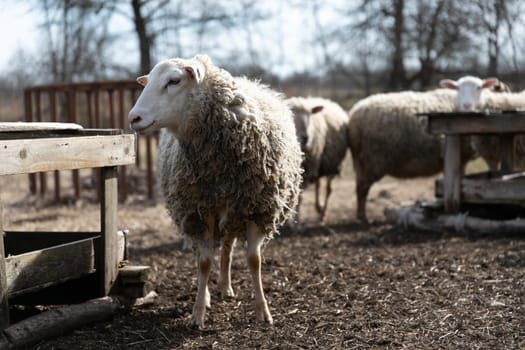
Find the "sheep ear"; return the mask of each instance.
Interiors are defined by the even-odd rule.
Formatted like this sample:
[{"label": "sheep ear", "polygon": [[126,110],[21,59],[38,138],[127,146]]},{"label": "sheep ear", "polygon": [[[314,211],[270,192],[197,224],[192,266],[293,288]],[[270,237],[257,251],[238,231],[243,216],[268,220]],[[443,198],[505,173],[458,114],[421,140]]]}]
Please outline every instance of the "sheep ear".
[{"label": "sheep ear", "polygon": [[196,62],[188,65],[183,68],[189,73],[189,74],[197,83],[198,85],[204,78],[204,66],[201,64]]},{"label": "sheep ear", "polygon": [[496,78],[488,78],[483,81],[482,88],[488,88],[499,83],[499,80]]},{"label": "sheep ear", "polygon": [[316,106],[311,109],[311,113],[314,114],[321,112],[324,108],[325,107],[321,105],[317,105],[319,106]]},{"label": "sheep ear", "polygon": [[147,86],[146,85],[148,82],[148,75],[143,75],[145,76],[141,76],[137,78],[136,79],[137,83],[138,83],[143,86]]},{"label": "sheep ear", "polygon": [[439,84],[442,88],[457,89],[457,83],[453,80],[448,79],[444,79],[440,81]]}]

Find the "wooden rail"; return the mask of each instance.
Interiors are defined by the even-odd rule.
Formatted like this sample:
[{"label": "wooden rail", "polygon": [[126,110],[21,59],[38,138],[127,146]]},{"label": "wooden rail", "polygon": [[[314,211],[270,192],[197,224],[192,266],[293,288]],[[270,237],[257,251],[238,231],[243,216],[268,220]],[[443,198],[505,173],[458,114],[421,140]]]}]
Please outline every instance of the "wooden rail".
[{"label": "wooden rail", "polygon": [[[85,83],[57,84],[35,86],[26,88],[24,94],[25,122],[59,122],[78,123],[85,128],[104,129],[118,129],[129,130],[127,118],[128,113],[143,88],[133,80],[120,80],[116,81],[101,81]],[[128,173],[129,167],[133,167],[139,170],[145,170],[147,187],[147,197],[152,200],[155,196],[154,187],[154,163],[153,159],[157,143],[157,136],[138,136],[137,141],[136,162],[133,166],[122,166],[119,170],[119,201],[125,200],[130,192],[128,186]],[[30,193],[44,196],[48,189],[46,172],[29,174],[29,181]],[[75,169],[71,171],[75,198],[79,199],[81,192],[79,171]],[[61,193],[61,174],[57,169],[53,174],[55,199],[60,201]],[[96,189],[101,180],[100,169],[94,169],[92,175]],[[100,200],[100,193],[96,194]]]}]

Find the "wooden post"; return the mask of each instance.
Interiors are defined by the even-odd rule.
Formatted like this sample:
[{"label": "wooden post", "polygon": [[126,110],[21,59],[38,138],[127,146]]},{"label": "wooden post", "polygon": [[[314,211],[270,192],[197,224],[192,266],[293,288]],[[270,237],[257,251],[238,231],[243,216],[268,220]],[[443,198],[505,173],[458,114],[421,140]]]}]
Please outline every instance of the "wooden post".
[{"label": "wooden post", "polygon": [[[24,93],[24,107],[25,121],[27,122],[31,122],[33,121],[32,104],[32,95],[31,90],[25,88]],[[37,189],[36,174],[34,173],[30,173],[29,175],[28,173],[29,180],[29,184],[30,192],[32,195],[36,195]]]},{"label": "wooden post", "polygon": [[[51,89],[48,93],[49,100],[49,104],[51,120],[53,122],[58,122],[58,117],[56,105],[56,91]],[[60,173],[57,169],[54,172],[54,183],[55,201],[59,203],[60,197],[60,186],[61,188],[60,179]]]},{"label": "wooden post", "polygon": [[[77,117],[76,94],[76,90],[72,89],[67,91],[66,98],[67,98],[67,102],[68,122],[77,123]],[[72,172],[72,178],[74,190],[74,195],[76,200],[80,199],[80,178],[78,169],[74,169]]]},{"label": "wooden post", "polygon": [[501,169],[504,174],[509,173],[513,171],[514,163],[514,134],[501,134],[500,138],[501,156]]},{"label": "wooden post", "polygon": [[461,137],[458,135],[447,135],[445,142],[444,176],[444,205],[446,213],[455,213],[459,211],[460,203],[461,165],[461,156],[460,149]]},{"label": "wooden post", "polygon": [[8,290],[6,272],[6,267],[4,245],[4,235],[0,217],[0,331],[9,326],[9,313],[8,296],[7,292]]},{"label": "wooden post", "polygon": [[118,175],[116,166],[102,168],[102,186],[101,188],[102,198],[100,206],[101,212],[101,223],[102,245],[98,262],[97,270],[99,271],[100,283],[100,296],[108,295],[117,277],[118,270],[117,253],[116,255],[117,243],[117,216],[118,194]]},{"label": "wooden post", "polygon": [[[119,115],[117,128],[126,129],[127,119],[126,111],[124,108],[124,89],[120,88],[122,89],[118,89],[118,95]],[[119,198],[120,202],[124,202],[126,199],[128,190],[127,185],[126,170],[126,166],[122,166],[119,170],[119,181],[120,185],[119,194]]]}]

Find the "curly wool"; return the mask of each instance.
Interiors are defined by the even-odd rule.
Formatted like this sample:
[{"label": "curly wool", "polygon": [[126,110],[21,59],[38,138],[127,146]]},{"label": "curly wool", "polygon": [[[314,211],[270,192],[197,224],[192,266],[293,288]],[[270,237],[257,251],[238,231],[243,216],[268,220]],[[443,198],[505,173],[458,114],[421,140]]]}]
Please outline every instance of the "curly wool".
[{"label": "curly wool", "polygon": [[[190,95],[188,103],[190,107],[185,116],[184,137],[178,140],[168,131],[163,131],[160,138],[158,165],[161,186],[166,202],[167,209],[175,224],[180,225],[184,233],[198,239],[204,231],[204,219],[210,215],[216,218],[218,229],[241,238],[246,221],[251,220],[264,230],[269,239],[277,232],[280,225],[293,216],[301,186],[301,152],[295,136],[295,129],[290,111],[279,94],[262,85],[243,78],[234,78],[227,72],[214,66],[208,61],[202,61],[206,69],[205,78],[196,92]],[[254,120],[236,115],[239,110],[255,116]]]}]

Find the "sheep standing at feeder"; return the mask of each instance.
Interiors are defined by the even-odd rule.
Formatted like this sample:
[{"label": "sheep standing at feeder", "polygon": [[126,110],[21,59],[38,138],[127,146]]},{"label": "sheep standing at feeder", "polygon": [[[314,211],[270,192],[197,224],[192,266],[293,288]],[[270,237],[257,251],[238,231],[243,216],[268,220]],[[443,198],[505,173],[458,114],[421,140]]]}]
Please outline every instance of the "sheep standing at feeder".
[{"label": "sheep standing at feeder", "polygon": [[[287,101],[293,113],[297,136],[301,144],[301,148],[304,154],[303,169],[303,185],[305,186],[309,183],[315,183],[315,207],[321,221],[324,221],[328,204],[328,200],[332,190],[331,183],[334,177],[340,174],[341,166],[346,154],[348,146],[348,114],[336,103],[327,99],[315,98],[291,97]],[[324,200],[321,205],[320,198],[321,178],[326,176],[326,186]]]},{"label": "sheep standing at feeder", "polygon": [[[492,110],[507,111],[521,109],[525,108],[525,91],[517,93],[512,93],[507,85],[494,78],[487,79],[483,80],[477,77],[469,76],[465,76],[456,81],[448,79],[441,80],[440,85],[445,88],[454,89],[458,91],[456,103],[459,111],[477,111]],[[500,138],[496,135],[474,135],[472,138],[472,143],[475,150],[486,162],[490,170],[498,170],[501,156]],[[525,136],[520,136],[515,139],[516,148],[515,153],[517,157],[516,162],[520,168],[524,168],[525,154]]]},{"label": "sheep standing at feeder", "polygon": [[[418,117],[417,113],[444,112],[451,112],[455,110],[456,92],[446,89],[438,89],[433,91],[423,92],[406,91],[402,92],[375,94],[359,101],[349,111],[350,120],[349,125],[349,142],[356,179],[357,213],[358,220],[366,221],[366,202],[369,191],[372,185],[386,175],[401,178],[410,178],[434,175],[443,170],[444,143],[443,137],[432,135],[426,132],[426,118]],[[468,140],[464,140],[462,144],[462,166],[475,156]]]},{"label": "sheep standing at feeder", "polygon": [[191,59],[171,59],[158,63],[148,75],[136,79],[146,86],[129,114],[129,120],[133,129],[142,134],[166,127],[159,145],[160,184],[169,214],[183,233],[192,238],[197,251],[198,269],[198,288],[190,325],[198,328],[203,327],[206,307],[210,305],[208,284],[216,243],[221,243],[220,268],[218,286],[222,295],[233,296],[230,273],[233,246],[236,239],[246,240],[248,264],[254,285],[256,320],[273,323],[261,283],[261,246],[278,232],[278,227],[291,217],[298,201],[302,181],[301,167],[302,155],[297,141],[291,112],[280,95],[262,85],[243,78],[234,78],[228,72],[215,66],[207,56],[199,55]]}]

